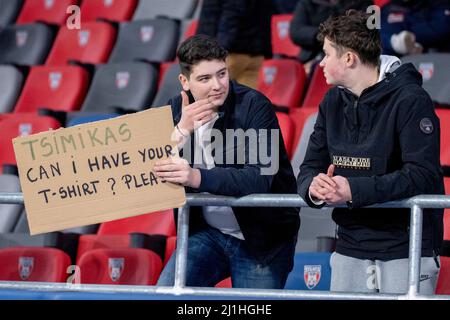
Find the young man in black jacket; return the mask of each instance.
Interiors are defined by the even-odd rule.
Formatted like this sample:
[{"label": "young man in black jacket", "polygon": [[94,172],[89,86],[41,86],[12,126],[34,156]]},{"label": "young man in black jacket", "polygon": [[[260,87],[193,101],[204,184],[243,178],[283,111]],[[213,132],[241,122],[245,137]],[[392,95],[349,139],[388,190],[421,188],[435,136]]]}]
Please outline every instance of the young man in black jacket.
[{"label": "young man in black jacket", "polygon": [[[410,209],[393,209],[361,208],[367,205],[425,194],[444,194],[444,189],[440,161],[440,127],[431,99],[421,86],[422,77],[411,64],[403,64],[395,57],[381,56],[381,42],[378,30],[367,28],[368,15],[350,9],[346,15],[329,19],[320,26],[319,37],[324,43],[323,47],[325,56],[321,63],[328,84],[337,85],[328,91],[320,106],[318,116],[298,178],[298,192],[311,207],[320,207],[327,204],[347,204],[349,208],[336,208],[333,212],[333,218],[339,227],[336,251],[331,258],[332,276],[331,291],[405,293],[407,288]],[[438,257],[443,237],[442,210],[425,209],[424,213],[420,291],[424,294],[433,294],[440,266]]]},{"label": "young man in black jacket", "polygon": [[[256,193],[296,193],[296,183],[279,130],[279,125],[272,105],[269,100],[257,91],[230,81],[225,61],[227,53],[214,38],[204,35],[196,35],[183,42],[178,50],[181,72],[179,78],[184,91],[169,101],[176,126],[174,137],[183,153],[183,157],[159,162],[155,166],[155,171],[161,179],[188,187],[191,191],[238,197]],[[299,222],[298,208],[226,207],[204,206],[206,207],[191,207],[189,230],[187,275],[186,284],[190,286],[213,286],[226,277],[231,276],[233,287],[246,288],[282,288],[292,267]],[[173,255],[160,276],[158,285],[174,285],[175,254]]]}]

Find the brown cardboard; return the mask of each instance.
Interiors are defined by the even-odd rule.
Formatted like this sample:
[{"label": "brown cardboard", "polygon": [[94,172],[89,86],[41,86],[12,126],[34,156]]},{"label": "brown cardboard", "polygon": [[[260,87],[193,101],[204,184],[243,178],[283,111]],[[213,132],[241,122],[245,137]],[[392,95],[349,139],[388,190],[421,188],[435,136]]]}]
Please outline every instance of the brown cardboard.
[{"label": "brown cardboard", "polygon": [[181,206],[186,202],[184,188],[174,184],[161,182],[152,171],[158,156],[168,159],[170,151],[178,156],[177,144],[170,140],[174,128],[170,106],[152,109],[111,119],[104,120],[13,139],[13,142],[31,235],[108,221]]}]

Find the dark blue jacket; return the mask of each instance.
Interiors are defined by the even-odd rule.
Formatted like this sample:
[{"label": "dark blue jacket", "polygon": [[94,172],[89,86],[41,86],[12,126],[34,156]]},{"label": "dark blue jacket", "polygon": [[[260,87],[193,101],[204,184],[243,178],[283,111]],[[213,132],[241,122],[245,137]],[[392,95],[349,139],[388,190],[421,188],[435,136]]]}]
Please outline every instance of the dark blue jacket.
[{"label": "dark blue jacket", "polygon": [[[224,148],[223,156],[215,154],[215,159],[224,158],[224,164],[217,163],[213,169],[200,169],[201,175],[201,186],[196,190],[187,190],[198,192],[207,192],[211,194],[240,197],[256,193],[289,194],[296,194],[296,181],[284,145],[282,137],[280,132],[279,151],[279,168],[277,173],[273,175],[261,175],[261,168],[268,167],[261,163],[253,164],[249,163],[249,152],[251,147],[245,142],[245,163],[239,162],[237,158],[237,149],[244,146],[240,145],[234,147],[234,164],[227,164],[225,152],[231,151]],[[254,256],[263,263],[268,263],[280,249],[290,242],[295,241],[300,225],[299,208],[236,207],[232,207],[245,239],[245,243]],[[214,129],[220,130],[224,139],[224,146],[227,145],[226,129],[242,130],[279,129],[279,125],[272,104],[267,98],[257,91],[232,81],[230,85],[229,94],[224,104],[219,110],[219,116],[214,125]],[[207,226],[199,207],[191,207],[190,224],[189,230],[191,234]],[[179,95],[167,102],[171,105],[175,124],[179,122],[181,115],[181,96]],[[193,164],[194,151],[188,156],[184,155]],[[194,138],[191,134],[191,150],[194,150]],[[261,146],[270,150],[270,144]]]},{"label": "dark blue jacket", "polygon": [[397,34],[404,30],[408,30],[415,34],[417,42],[421,44],[425,50],[432,48],[441,51],[448,51],[450,47],[448,40],[450,37],[450,0],[426,0],[424,1],[410,1],[410,4],[403,4],[402,1],[394,1],[382,7],[381,14],[381,28],[380,32],[383,46],[383,54],[396,54],[393,50],[390,41],[392,35]]},{"label": "dark blue jacket", "polygon": [[[388,75],[386,79],[364,90],[359,99],[348,90],[335,87],[329,90],[320,106],[318,116],[298,178],[298,192],[310,205],[314,207],[308,196],[308,190],[314,176],[320,173],[326,173],[328,166],[332,163],[336,165],[335,174],[347,177],[352,193],[353,208],[335,208],[332,216],[338,227],[337,253],[362,259],[390,260],[408,257],[410,209],[394,209],[360,208],[368,205],[410,197],[422,194],[444,194],[443,178],[440,163],[440,127],[430,96],[421,88],[422,78],[411,63],[403,65]],[[424,210],[422,256],[433,256],[433,250],[438,254],[442,243],[443,233],[442,210]]]}]

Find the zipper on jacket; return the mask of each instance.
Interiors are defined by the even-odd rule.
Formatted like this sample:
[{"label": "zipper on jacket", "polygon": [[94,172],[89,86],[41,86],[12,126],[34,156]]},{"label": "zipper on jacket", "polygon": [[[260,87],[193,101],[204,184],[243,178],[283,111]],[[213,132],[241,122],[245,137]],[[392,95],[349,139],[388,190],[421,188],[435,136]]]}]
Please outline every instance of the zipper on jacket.
[{"label": "zipper on jacket", "polygon": [[358,112],[358,106],[359,98],[354,102],[353,109],[353,123],[355,127],[356,131],[354,137],[354,142],[356,143],[358,142],[359,134],[359,129]]}]

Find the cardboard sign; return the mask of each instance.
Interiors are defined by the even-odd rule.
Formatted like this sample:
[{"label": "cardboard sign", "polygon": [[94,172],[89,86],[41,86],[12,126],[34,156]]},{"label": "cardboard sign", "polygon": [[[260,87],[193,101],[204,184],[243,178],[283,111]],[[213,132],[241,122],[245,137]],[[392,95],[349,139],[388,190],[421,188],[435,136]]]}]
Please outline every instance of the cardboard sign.
[{"label": "cardboard sign", "polygon": [[165,106],[114,118],[13,139],[13,142],[31,235],[108,221],[182,206],[186,201],[184,188],[175,184],[162,182],[152,170],[156,161],[169,158],[172,154],[178,155],[176,143],[170,140],[174,128],[170,106]]}]

